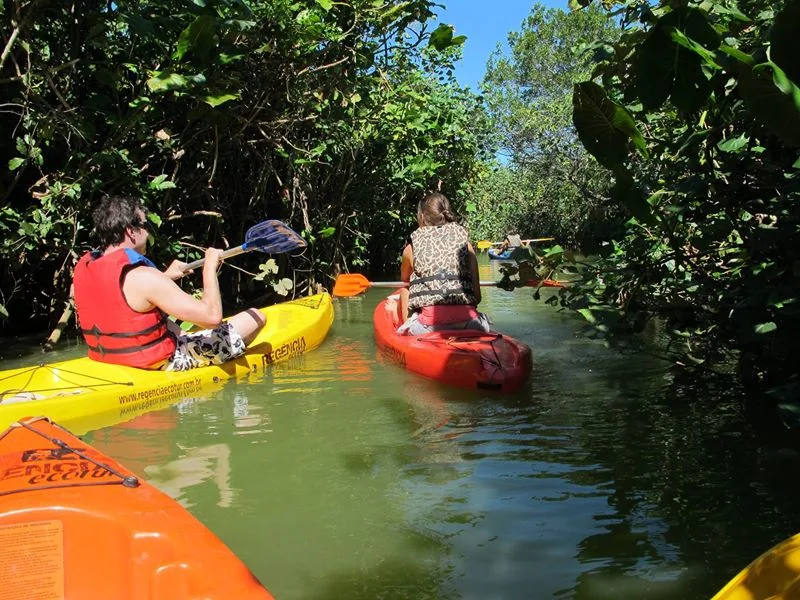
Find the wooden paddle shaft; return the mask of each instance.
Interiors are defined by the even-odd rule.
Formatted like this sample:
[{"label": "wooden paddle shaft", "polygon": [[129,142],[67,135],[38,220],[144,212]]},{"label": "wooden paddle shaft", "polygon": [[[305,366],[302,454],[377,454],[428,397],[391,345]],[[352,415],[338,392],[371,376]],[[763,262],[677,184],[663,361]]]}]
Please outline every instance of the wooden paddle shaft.
[{"label": "wooden paddle shaft", "polygon": [[[543,238],[522,239],[521,242],[526,243],[538,242],[543,241],[550,241],[556,239],[553,237],[541,237]],[[492,245],[494,246],[498,246],[503,244],[503,242],[493,242]]]},{"label": "wooden paddle shaft", "polygon": [[[222,260],[232,257],[236,256],[245,252],[244,245],[241,245],[236,247],[228,249],[221,253],[220,258]],[[201,258],[186,265],[183,269],[184,272],[187,272],[196,268],[204,264],[206,258]]]},{"label": "wooden paddle shaft", "polygon": [[[407,282],[398,281],[393,281],[389,282],[370,282],[370,287],[386,287],[384,288],[403,287],[407,285]],[[479,285],[483,287],[486,286],[497,286],[498,282],[494,281],[480,281]]]}]

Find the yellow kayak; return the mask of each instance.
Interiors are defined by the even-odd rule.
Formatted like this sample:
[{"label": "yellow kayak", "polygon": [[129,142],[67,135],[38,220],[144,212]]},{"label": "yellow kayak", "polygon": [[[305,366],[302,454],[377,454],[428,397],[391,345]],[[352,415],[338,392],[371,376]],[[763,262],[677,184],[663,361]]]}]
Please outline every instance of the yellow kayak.
[{"label": "yellow kayak", "polygon": [[44,416],[77,430],[87,431],[86,423],[114,423],[168,405],[182,398],[193,395],[226,379],[264,372],[271,364],[300,355],[319,346],[327,335],[334,317],[330,294],[324,293],[280,303],[260,310],[266,317],[266,325],[249,346],[244,356],[221,365],[215,365],[182,372],[147,370],[98,362],[86,357],[53,363],[0,371],[0,431],[26,416]]},{"label": "yellow kayak", "polygon": [[800,598],[800,533],[773,547],[759,557],[739,573],[721,590],[711,600],[792,600]]}]

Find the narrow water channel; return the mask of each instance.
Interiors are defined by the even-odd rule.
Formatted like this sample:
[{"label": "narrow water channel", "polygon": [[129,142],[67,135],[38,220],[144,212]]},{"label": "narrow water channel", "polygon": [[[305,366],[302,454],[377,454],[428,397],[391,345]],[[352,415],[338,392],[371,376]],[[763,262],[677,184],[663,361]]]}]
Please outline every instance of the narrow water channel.
[{"label": "narrow water channel", "polygon": [[[527,342],[534,350],[534,375],[522,392],[505,396],[447,388],[408,373],[380,358],[372,340],[371,313],[385,291],[375,290],[360,298],[337,300],[335,325],[323,347],[255,379],[228,383],[197,398],[88,434],[86,439],[175,497],[229,545],[280,600],[399,599],[708,598],[750,560],[774,543],[800,531],[800,491],[794,481],[800,465],[798,446],[782,432],[756,429],[743,417],[740,392],[716,381],[670,370],[664,362],[644,351],[610,349],[582,335],[580,321],[530,298],[530,291],[486,289],[483,307],[499,330]],[[482,263],[482,279],[493,279],[495,265]]]}]

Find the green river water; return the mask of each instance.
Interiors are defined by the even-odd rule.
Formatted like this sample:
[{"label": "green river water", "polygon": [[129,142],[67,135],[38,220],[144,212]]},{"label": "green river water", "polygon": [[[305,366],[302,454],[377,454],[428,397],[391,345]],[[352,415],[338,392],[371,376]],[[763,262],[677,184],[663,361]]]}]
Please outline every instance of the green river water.
[{"label": "green river water", "polygon": [[[228,383],[204,395],[89,434],[84,438],[175,498],[218,535],[280,600],[623,598],[708,598],[760,552],[800,530],[800,491],[794,482],[800,462],[797,443],[778,429],[755,428],[743,413],[740,391],[690,373],[677,374],[648,352],[612,350],[582,335],[579,320],[531,299],[529,290],[485,289],[482,309],[492,317],[497,328],[526,342],[534,351],[533,375],[525,389],[513,395],[457,390],[418,377],[380,359],[372,338],[372,311],[384,292],[376,288],[363,297],[335,301],[335,325],[323,346],[258,378]],[[495,265],[482,262],[482,279],[492,279]]]}]

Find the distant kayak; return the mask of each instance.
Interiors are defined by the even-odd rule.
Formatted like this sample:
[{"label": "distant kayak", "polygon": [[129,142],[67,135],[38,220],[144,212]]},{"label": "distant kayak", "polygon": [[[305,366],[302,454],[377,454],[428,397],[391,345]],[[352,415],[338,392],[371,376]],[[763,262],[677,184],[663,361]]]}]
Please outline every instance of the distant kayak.
[{"label": "distant kayak", "polygon": [[800,533],[782,542],[765,552],[739,573],[723,588],[711,600],[759,600],[763,599],[786,600],[800,598]]},{"label": "distant kayak", "polygon": [[[0,429],[25,416],[46,416],[71,427],[79,421],[103,426],[166,406],[229,378],[264,372],[271,364],[305,353],[319,346],[327,335],[334,318],[331,297],[326,293],[296,299],[261,309],[266,318],[266,325],[248,347],[244,356],[220,365],[214,365],[181,372],[149,370],[94,361],[86,357],[53,363],[0,371]],[[90,429],[81,425],[81,431]]]},{"label": "distant kayak", "polygon": [[0,579],[3,583],[2,597],[11,600],[32,598],[98,600],[115,599],[180,600],[269,600],[273,598],[247,567],[209,530],[178,503],[108,457],[45,418],[33,418],[13,425],[0,435]]},{"label": "distant kayak", "polygon": [[489,334],[474,330],[451,330],[439,331],[420,336],[397,335],[396,330],[400,323],[396,296],[390,296],[378,304],[373,315],[374,334],[377,345],[386,356],[410,371],[458,387],[509,392],[517,390],[524,385],[528,378],[532,367],[532,353],[528,346],[511,337],[496,333]]},{"label": "distant kayak", "polygon": [[489,258],[493,260],[510,260],[511,258],[512,250],[507,250],[502,252],[498,252],[495,250],[490,248],[488,251]]}]

